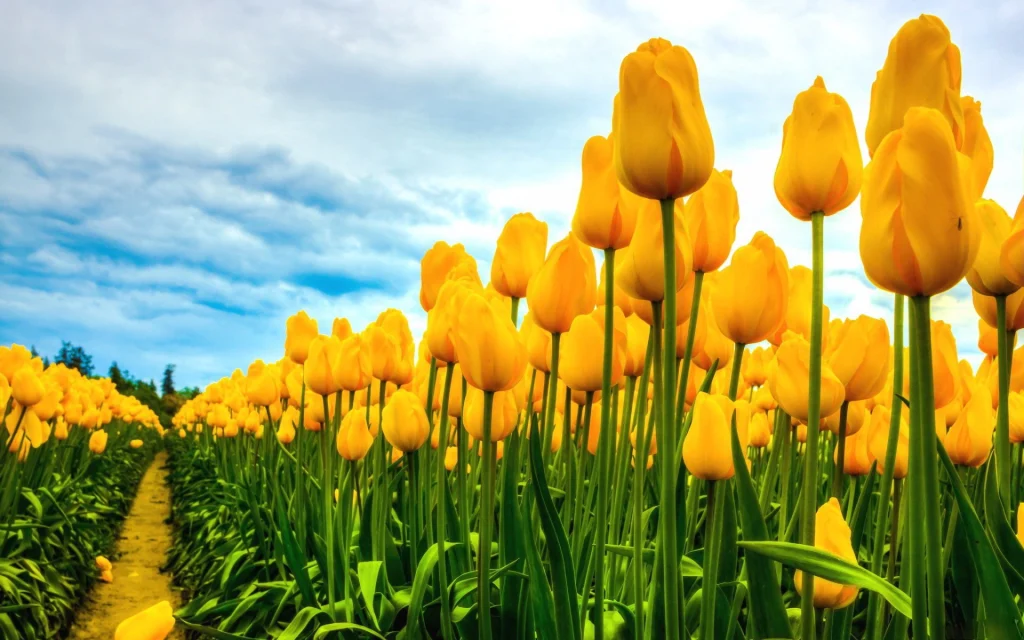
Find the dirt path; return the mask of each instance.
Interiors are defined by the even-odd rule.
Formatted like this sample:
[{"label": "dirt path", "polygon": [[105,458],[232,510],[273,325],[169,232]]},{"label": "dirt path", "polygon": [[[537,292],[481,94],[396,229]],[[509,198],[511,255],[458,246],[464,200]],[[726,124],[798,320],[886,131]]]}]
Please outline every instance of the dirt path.
[{"label": "dirt path", "polygon": [[[162,600],[168,600],[176,610],[180,605],[179,594],[171,587],[169,574],[160,574],[159,567],[165,562],[165,554],[172,541],[170,526],[164,522],[170,514],[170,493],[165,481],[166,453],[160,452],[142,478],[137,495],[118,542],[116,553],[111,557],[115,581],[110,584],[99,582],[83,605],[69,636],[69,640],[112,640],[117,624],[122,620]],[[184,634],[177,628],[168,639],[181,640]]]}]

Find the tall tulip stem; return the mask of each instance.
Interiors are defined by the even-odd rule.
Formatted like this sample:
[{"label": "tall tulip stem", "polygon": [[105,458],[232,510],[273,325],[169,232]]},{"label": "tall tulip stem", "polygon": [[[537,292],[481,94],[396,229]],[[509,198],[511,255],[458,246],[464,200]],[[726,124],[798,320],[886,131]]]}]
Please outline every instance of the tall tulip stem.
[{"label": "tall tulip stem", "polygon": [[489,564],[490,559],[491,531],[493,518],[495,447],[491,439],[491,422],[493,409],[494,393],[485,390],[483,412],[483,472],[481,478],[481,503],[479,524],[478,565],[479,639],[490,640],[491,635]]},{"label": "tall tulip stem", "polygon": [[[811,216],[812,230],[812,279],[808,409],[806,449],[804,459],[804,470],[800,524],[800,542],[806,545],[813,545],[814,541],[818,486],[818,454],[822,345],[823,301],[823,235],[824,213],[815,211]],[[816,635],[815,614],[813,602],[813,575],[805,572],[803,576],[801,607],[802,640],[814,640]]]},{"label": "tall tulip stem", "polygon": [[663,563],[666,627],[666,640],[679,640],[679,614],[681,610],[678,591],[679,557],[677,553],[676,528],[676,479],[679,461],[673,456],[677,441],[674,411],[675,371],[674,363],[676,350],[676,299],[677,295],[675,241],[674,198],[661,201],[665,277],[663,363],[661,397],[663,421],[659,428],[665,448],[659,448],[662,486],[659,520]]},{"label": "tall tulip stem", "polygon": [[1009,435],[1009,404],[1008,399],[1012,352],[1010,345],[1010,335],[1007,330],[1006,321],[1006,296],[995,296],[997,321],[997,354],[999,397],[995,437],[995,455],[997,471],[998,486],[1004,509],[1008,514],[1011,508],[1010,473],[1012,465]]},{"label": "tall tulip stem", "polygon": [[676,407],[682,407],[684,403],[687,389],[689,382],[690,364],[692,360],[700,302],[704,276],[704,272],[697,270],[694,274],[694,284],[689,317],[687,324],[687,334],[678,392],[680,396]]},{"label": "tall tulip stem", "polygon": [[605,551],[608,527],[608,515],[609,485],[611,481],[611,462],[612,440],[610,415],[611,409],[611,379],[614,343],[614,271],[615,249],[605,249],[604,254],[605,280],[604,341],[600,428],[600,436],[598,441],[597,508],[595,551],[596,561],[594,595],[594,619],[595,638],[603,638],[604,583],[605,567]]},{"label": "tall tulip stem", "polygon": [[836,458],[835,463],[832,495],[837,498],[842,498],[844,474],[846,441],[847,436],[849,401],[844,401],[840,407],[839,426],[836,442]]},{"label": "tall tulip stem", "polygon": [[520,298],[516,297],[511,297],[511,319],[514,326],[518,327],[518,313]]},{"label": "tall tulip stem", "polygon": [[[448,363],[445,369],[445,378],[442,389],[441,412],[439,428],[439,445],[437,451],[437,494],[436,498],[437,508],[438,564],[439,588],[441,593],[447,593],[448,588],[447,569],[445,555],[447,537],[446,532],[446,497],[447,485],[445,461],[445,454],[447,450],[449,430],[448,423],[448,413],[449,399],[455,363]],[[441,597],[441,632],[444,640],[451,640],[455,637],[452,625],[452,618],[451,605],[448,598]]]},{"label": "tall tulip stem", "polygon": [[715,640],[715,612],[719,558],[721,551],[722,527],[724,515],[725,493],[729,488],[725,481],[708,481],[707,508],[705,535],[706,536],[702,585],[700,628],[699,640]]},{"label": "tall tulip stem", "polygon": [[335,550],[334,539],[335,527],[333,519],[334,513],[332,502],[333,477],[332,468],[333,453],[330,440],[330,414],[327,396],[323,396],[324,422],[320,431],[320,442],[322,465],[322,485],[327,562],[327,577],[329,612],[332,620],[338,622],[338,617],[335,608]]}]

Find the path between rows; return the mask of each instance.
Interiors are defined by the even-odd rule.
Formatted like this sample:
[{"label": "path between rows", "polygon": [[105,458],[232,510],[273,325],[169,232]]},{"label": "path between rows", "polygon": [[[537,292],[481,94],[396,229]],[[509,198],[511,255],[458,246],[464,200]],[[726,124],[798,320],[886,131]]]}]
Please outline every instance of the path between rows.
[{"label": "path between rows", "polygon": [[[170,492],[165,480],[166,452],[160,452],[144,475],[130,513],[126,520],[117,544],[117,551],[111,556],[115,581],[109,584],[98,582],[83,604],[70,631],[69,640],[113,640],[115,629],[120,621],[160,601],[169,600],[174,610],[180,606],[179,593],[171,587],[171,575],[160,573],[159,569],[172,542],[171,526],[165,522],[170,514]],[[180,629],[174,629],[168,640],[181,640],[184,636]]]}]

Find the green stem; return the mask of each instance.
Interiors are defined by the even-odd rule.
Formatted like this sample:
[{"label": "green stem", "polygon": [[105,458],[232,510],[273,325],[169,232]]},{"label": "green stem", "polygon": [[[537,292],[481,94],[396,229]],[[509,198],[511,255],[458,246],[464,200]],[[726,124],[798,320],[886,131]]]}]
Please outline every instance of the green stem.
[{"label": "green stem", "polygon": [[493,408],[494,392],[485,391],[483,413],[483,471],[481,481],[481,509],[479,523],[478,574],[479,632],[480,640],[490,640],[491,634],[489,565],[491,541],[490,539],[493,516],[495,447],[491,439],[491,421]]},{"label": "green stem", "polygon": [[611,405],[611,374],[614,344],[614,273],[615,249],[605,249],[604,254],[605,276],[605,320],[600,428],[598,455],[598,471],[594,479],[598,482],[597,493],[597,526],[595,546],[595,558],[596,562],[594,596],[594,630],[595,638],[603,638],[605,554],[608,526],[608,508],[612,442],[610,415]]},{"label": "green stem", "polygon": [[632,494],[633,524],[632,538],[633,546],[633,578],[636,640],[642,640],[644,631],[645,572],[642,554],[645,544],[645,539],[642,523],[642,516],[644,504],[644,478],[649,449],[643,449],[647,439],[644,426],[647,403],[646,397],[649,377],[656,346],[655,329],[653,325],[649,334],[647,354],[638,392],[637,405],[638,416],[636,424],[634,455],[634,469]]},{"label": "green stem", "polygon": [[330,607],[329,614],[334,622],[339,621],[335,607],[335,581],[334,560],[335,560],[333,511],[332,498],[332,490],[334,486],[332,471],[332,461],[333,457],[329,440],[330,432],[330,416],[327,396],[322,396],[324,415],[324,422],[320,431],[320,440],[323,478],[322,486],[327,563],[328,602]]},{"label": "green stem", "polygon": [[[803,489],[800,526],[800,542],[807,545],[814,545],[815,517],[817,508],[818,470],[818,440],[819,436],[822,339],[824,252],[823,247],[823,233],[824,213],[814,211],[811,215],[812,231],[812,279],[809,378],[807,445],[804,461]],[[805,572],[803,576],[801,607],[802,640],[814,640],[816,636],[815,620],[816,616],[813,603],[813,575]]]},{"label": "green stem", "polygon": [[734,343],[733,365],[730,378],[729,391],[729,399],[735,402],[737,393],[741,369],[741,365],[744,354],[745,345],[741,343]]},{"label": "green stem", "polygon": [[697,270],[694,274],[694,285],[687,330],[686,342],[678,391],[681,397],[676,407],[682,408],[684,402],[688,383],[697,323],[704,273]]},{"label": "green stem", "polygon": [[832,495],[837,498],[842,498],[844,475],[846,440],[849,402],[844,400],[840,408],[839,425],[839,431],[836,440],[836,456],[834,472],[833,489]]},{"label": "green stem", "polygon": [[[437,511],[438,560],[439,584],[439,593],[446,594],[448,590],[447,568],[445,555],[446,551],[447,532],[446,525],[446,498],[447,484],[445,462],[449,432],[448,423],[448,414],[449,398],[455,363],[448,363],[445,369],[445,378],[442,392],[439,440],[437,460],[437,495],[436,499]],[[452,614],[450,600],[446,597],[441,597],[441,632],[444,640],[451,640],[455,637],[452,625]]]},{"label": "green stem", "polygon": [[1012,465],[1009,435],[1009,424],[1008,399],[1012,352],[1010,345],[1011,337],[1006,328],[1006,296],[995,296],[997,320],[997,354],[999,397],[995,436],[995,455],[998,480],[997,484],[1004,509],[1008,515],[1011,509],[1010,470]]},{"label": "green stem", "polygon": [[518,313],[520,298],[516,297],[511,297],[511,319],[514,326],[518,327]]},{"label": "green stem", "polygon": [[725,499],[724,491],[728,491],[728,484],[716,481],[708,481],[708,502],[707,509],[711,511],[710,517],[706,517],[705,524],[706,537],[702,586],[700,630],[699,636],[701,640],[715,640],[715,609],[717,590],[717,578],[722,535],[721,533]]}]

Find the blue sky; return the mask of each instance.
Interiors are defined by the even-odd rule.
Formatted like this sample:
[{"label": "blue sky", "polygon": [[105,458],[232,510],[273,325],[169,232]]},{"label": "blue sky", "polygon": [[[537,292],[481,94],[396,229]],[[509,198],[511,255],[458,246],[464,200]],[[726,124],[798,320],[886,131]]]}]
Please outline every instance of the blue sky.
[{"label": "blue sky", "polygon": [[[286,316],[304,307],[327,328],[333,316],[348,316],[359,329],[388,306],[405,310],[417,336],[426,322],[417,304],[419,256],[437,239],[465,243],[486,277],[496,235],[509,214],[530,210],[550,224],[552,240],[567,232],[578,191],[580,150],[588,136],[607,133],[620,59],[640,42],[657,34],[689,47],[697,62],[705,104],[716,143],[717,167],[733,169],[742,209],[737,244],[766,229],[785,249],[792,263],[809,264],[809,228],[780,209],[771,186],[783,123],[795,95],[822,74],[828,87],[848,98],[862,134],[871,82],[899,25],[925,10],[944,18],[963,54],[963,93],[978,98],[996,150],[996,166],[986,194],[1012,212],[1021,196],[1024,86],[1024,6],[1017,2],[810,2],[546,1],[285,0],[39,2],[6,0],[0,39],[0,343],[20,342],[52,355],[63,338],[85,346],[102,370],[114,359],[138,377],[158,378],[166,362],[176,363],[179,384],[205,384],[258,357],[280,356]],[[889,298],[867,285],[857,254],[859,211],[855,205],[826,223],[827,300],[835,317],[865,313],[888,316]],[[963,285],[935,302],[935,315],[954,323],[961,355],[977,359],[976,320]]]}]

